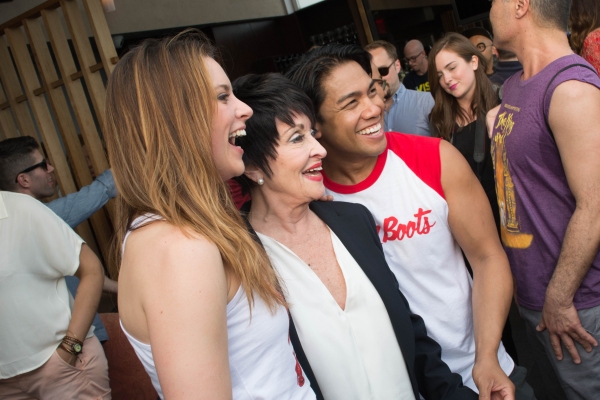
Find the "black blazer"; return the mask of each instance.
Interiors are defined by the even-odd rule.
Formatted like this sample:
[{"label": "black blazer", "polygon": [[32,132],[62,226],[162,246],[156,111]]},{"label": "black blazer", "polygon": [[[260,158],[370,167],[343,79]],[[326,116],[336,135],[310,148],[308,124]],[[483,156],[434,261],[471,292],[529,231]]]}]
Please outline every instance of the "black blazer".
[{"label": "black blazer", "polygon": [[[379,294],[386,308],[405,362],[415,396],[418,400],[420,392],[425,399],[452,399],[459,400],[478,399],[478,395],[469,388],[463,386],[461,376],[451,372],[449,368],[441,359],[441,346],[428,336],[424,322],[420,316],[411,313],[406,299],[399,290],[396,278],[387,265],[380,240],[375,228],[375,223],[371,214],[363,205],[340,202],[317,202],[310,203],[310,209],[329,226],[363,270]],[[290,335],[296,355],[318,398],[323,400],[323,397],[302,346],[292,320],[290,320]]]}]

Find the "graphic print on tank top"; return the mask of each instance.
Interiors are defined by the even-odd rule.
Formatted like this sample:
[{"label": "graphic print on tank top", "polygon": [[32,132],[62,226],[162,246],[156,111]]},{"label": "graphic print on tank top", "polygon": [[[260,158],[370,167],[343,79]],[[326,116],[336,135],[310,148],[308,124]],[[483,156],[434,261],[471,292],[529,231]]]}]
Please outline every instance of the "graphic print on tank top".
[{"label": "graphic print on tank top", "polygon": [[497,123],[494,128],[496,132],[491,143],[491,149],[496,181],[496,189],[500,214],[500,221],[501,237],[503,244],[507,247],[521,249],[525,249],[529,247],[533,239],[533,235],[528,233],[521,232],[517,215],[517,204],[512,177],[509,168],[509,162],[507,156],[505,143],[506,139],[511,133],[515,124],[514,119],[514,113],[520,113],[520,108],[507,104],[503,104],[501,109],[497,118]]}]

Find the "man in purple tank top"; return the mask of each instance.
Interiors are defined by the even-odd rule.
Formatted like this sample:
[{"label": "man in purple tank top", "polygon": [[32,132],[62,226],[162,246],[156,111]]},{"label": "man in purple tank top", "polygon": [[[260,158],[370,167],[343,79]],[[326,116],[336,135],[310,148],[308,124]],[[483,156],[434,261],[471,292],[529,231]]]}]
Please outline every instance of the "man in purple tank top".
[{"label": "man in purple tank top", "polygon": [[[536,353],[536,363],[547,365],[546,378],[556,374],[568,399],[598,399],[600,395],[600,279],[600,92],[600,79],[591,66],[570,49],[566,34],[571,0],[493,0],[490,16],[494,31],[496,47],[516,53],[524,69],[504,82],[502,105],[490,112],[496,115],[490,128],[501,223],[501,236],[515,278],[517,302],[527,326],[529,343]],[[567,351],[571,357],[562,357]]]}]

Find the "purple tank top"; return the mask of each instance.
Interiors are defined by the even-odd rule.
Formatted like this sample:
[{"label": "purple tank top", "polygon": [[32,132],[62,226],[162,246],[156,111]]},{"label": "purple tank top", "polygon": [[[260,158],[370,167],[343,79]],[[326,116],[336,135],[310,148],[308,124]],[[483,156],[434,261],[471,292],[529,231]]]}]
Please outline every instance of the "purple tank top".
[{"label": "purple tank top", "polygon": [[[517,298],[520,305],[533,310],[542,310],[547,286],[557,263],[567,225],[575,209],[576,203],[570,190],[554,139],[546,124],[552,95],[558,85],[571,79],[591,84],[600,89],[600,79],[596,73],[583,67],[572,67],[561,72],[548,87],[551,80],[560,70],[571,64],[583,64],[591,66],[582,58],[574,54],[557,59],[531,78],[523,81],[519,72],[506,80],[503,87],[503,100],[494,126],[491,149],[493,158],[501,223],[501,236],[517,285]],[[597,254],[592,266],[574,297],[574,304],[578,310],[600,305],[600,254]]]}]

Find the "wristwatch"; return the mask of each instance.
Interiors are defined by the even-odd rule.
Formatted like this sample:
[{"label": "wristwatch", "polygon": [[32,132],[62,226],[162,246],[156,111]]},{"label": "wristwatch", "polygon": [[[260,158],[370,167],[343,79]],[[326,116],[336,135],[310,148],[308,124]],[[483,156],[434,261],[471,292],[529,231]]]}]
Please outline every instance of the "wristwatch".
[{"label": "wristwatch", "polygon": [[77,356],[82,353],[83,345],[83,343],[77,339],[67,336],[65,336],[62,341],[60,345],[61,348],[69,353]]}]

